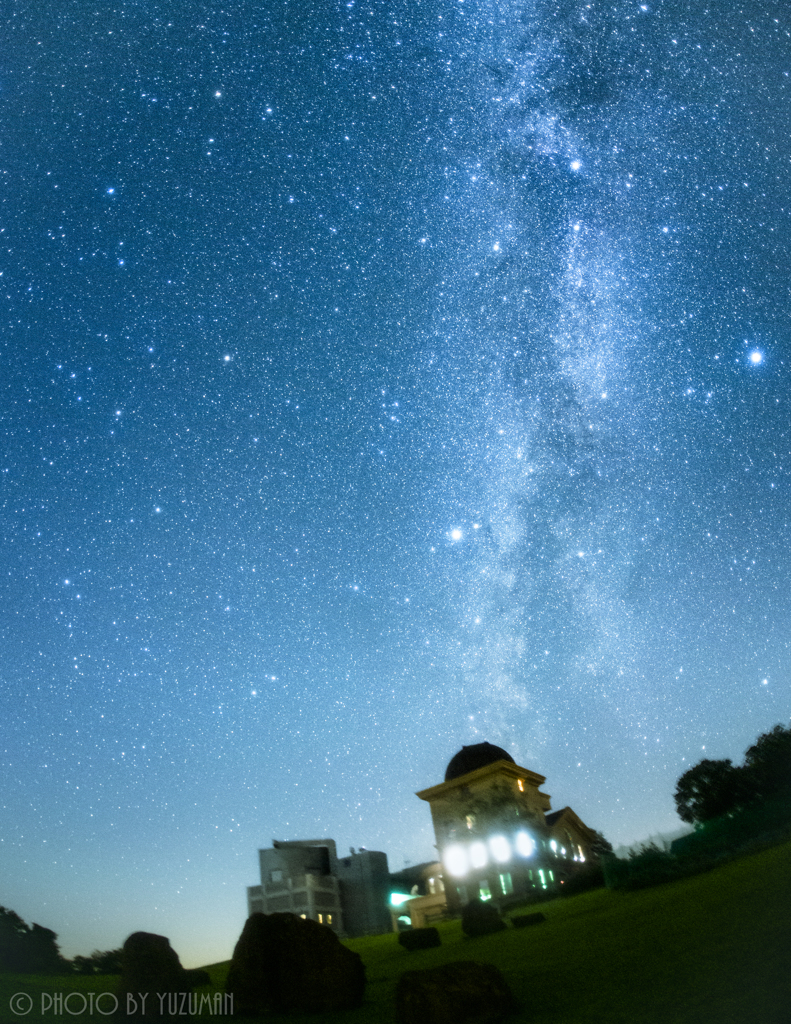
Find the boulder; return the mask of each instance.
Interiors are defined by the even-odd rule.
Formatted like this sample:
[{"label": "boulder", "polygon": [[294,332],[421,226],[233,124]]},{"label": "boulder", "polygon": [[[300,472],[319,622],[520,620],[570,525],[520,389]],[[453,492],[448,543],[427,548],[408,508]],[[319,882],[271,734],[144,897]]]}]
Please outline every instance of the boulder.
[{"label": "boulder", "polygon": [[396,992],[396,1014],[399,1024],[496,1024],[515,1008],[513,996],[501,973],[494,965],[472,961],[456,961],[437,968],[405,972],[398,981]]},{"label": "boulder", "polygon": [[545,915],[539,911],[533,913],[520,915],[511,917],[511,922],[515,928],[522,928],[538,924],[546,921]]},{"label": "boulder", "polygon": [[469,937],[476,937],[490,934],[503,930],[506,926],[500,915],[496,906],[489,902],[485,902],[477,898],[469,901],[463,908],[461,920],[463,932]]},{"label": "boulder", "polygon": [[123,946],[122,968],[119,986],[117,990],[118,1006],[117,1017],[121,1020],[135,1019],[150,1021],[157,1021],[180,1015],[181,1003],[188,1000],[189,992],[195,983],[190,976],[193,972],[185,971],[166,937],[146,932],[136,932],[129,936]]},{"label": "boulder", "polygon": [[398,942],[408,951],[437,947],[441,945],[441,940],[438,930],[434,927],[428,927],[402,931],[399,933]]},{"label": "boulder", "polygon": [[345,947],[330,928],[289,913],[264,914],[255,912],[248,918],[234,951],[226,983],[226,992],[233,994],[235,1015],[252,1016],[272,1012],[325,1012],[355,1008],[361,1004],[365,987],[365,970],[359,955]]}]

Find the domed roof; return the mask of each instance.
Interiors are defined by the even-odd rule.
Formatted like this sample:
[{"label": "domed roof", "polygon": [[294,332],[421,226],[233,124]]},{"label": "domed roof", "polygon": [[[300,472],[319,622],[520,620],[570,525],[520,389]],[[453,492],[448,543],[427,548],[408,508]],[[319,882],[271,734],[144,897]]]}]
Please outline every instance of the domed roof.
[{"label": "domed roof", "polygon": [[510,754],[502,748],[486,742],[462,747],[460,751],[456,753],[449,763],[445,773],[445,782],[451,781],[485,766],[501,760],[515,763]]}]

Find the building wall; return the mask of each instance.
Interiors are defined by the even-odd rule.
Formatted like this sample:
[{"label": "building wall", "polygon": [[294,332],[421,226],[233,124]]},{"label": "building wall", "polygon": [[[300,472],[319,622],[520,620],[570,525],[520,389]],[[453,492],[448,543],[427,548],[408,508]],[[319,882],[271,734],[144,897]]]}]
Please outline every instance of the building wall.
[{"label": "building wall", "polygon": [[269,913],[286,912],[295,913],[327,925],[339,934],[352,936],[385,932],[391,927],[388,906],[389,874],[386,854],[375,851],[350,851],[350,856],[339,860],[334,839],[322,839],[288,842],[275,841],[272,848],[259,850],[260,885],[247,887],[248,914],[256,912]]},{"label": "building wall", "polygon": [[289,912],[317,921],[330,927],[339,934],[344,934],[345,928],[339,881],[337,877],[337,855],[334,839],[288,842],[275,842],[270,849],[259,850],[261,885],[248,887],[248,914],[256,912],[268,913]]},{"label": "building wall", "polygon": [[389,930],[390,920],[388,905],[390,878],[387,857],[383,852],[361,850],[356,853],[351,851],[350,856],[339,860],[338,871],[346,931],[349,936],[380,934]]}]

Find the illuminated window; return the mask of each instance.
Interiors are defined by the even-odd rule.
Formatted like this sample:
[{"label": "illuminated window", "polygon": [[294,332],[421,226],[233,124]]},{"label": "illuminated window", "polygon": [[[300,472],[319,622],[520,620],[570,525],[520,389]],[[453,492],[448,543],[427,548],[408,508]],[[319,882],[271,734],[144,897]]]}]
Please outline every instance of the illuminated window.
[{"label": "illuminated window", "polygon": [[549,873],[550,880],[554,883],[555,879],[553,871],[550,870]]},{"label": "illuminated window", "polygon": [[467,814],[466,817],[466,826],[468,830],[473,830],[475,823],[475,814]]},{"label": "illuminated window", "polygon": [[302,919],[306,919],[307,917],[308,916],[304,913],[300,914],[300,916]]},{"label": "illuminated window", "polygon": [[462,846],[454,845],[445,849],[443,859],[448,872],[452,875],[458,877],[463,876],[467,871],[469,866],[467,854]]},{"label": "illuminated window", "polygon": [[523,857],[531,857],[535,850],[535,842],[531,836],[525,831],[519,831],[516,836],[516,849],[518,854]]},{"label": "illuminated window", "polygon": [[550,846],[553,852],[557,853],[558,845],[557,847],[557,843],[553,838],[550,842]]},{"label": "illuminated window", "polygon": [[488,858],[485,844],[481,842],[475,842],[470,845],[469,850],[469,856],[472,867],[478,869],[486,865]]},{"label": "illuminated window", "polygon": [[511,855],[511,850],[510,845],[505,837],[497,835],[492,837],[489,841],[489,846],[495,860],[501,863],[508,861]]},{"label": "illuminated window", "polygon": [[541,884],[544,889],[546,889],[547,885],[544,871],[540,868],[538,873],[540,878]]},{"label": "illuminated window", "polygon": [[523,780],[519,779],[517,784],[520,791],[520,792],[524,792],[524,787]]},{"label": "illuminated window", "polygon": [[331,926],[333,922],[333,918],[332,914],[326,914],[325,917],[325,923],[329,926]]},{"label": "illuminated window", "polygon": [[323,920],[323,915],[322,913],[318,913],[317,917],[318,921],[320,924],[324,923]]},{"label": "illuminated window", "polygon": [[502,873],[499,875],[500,887],[504,896],[507,896],[513,893],[513,883],[511,873]]},{"label": "illuminated window", "polygon": [[479,884],[479,895],[481,900],[484,901],[490,900],[492,896],[488,880],[482,879]]}]

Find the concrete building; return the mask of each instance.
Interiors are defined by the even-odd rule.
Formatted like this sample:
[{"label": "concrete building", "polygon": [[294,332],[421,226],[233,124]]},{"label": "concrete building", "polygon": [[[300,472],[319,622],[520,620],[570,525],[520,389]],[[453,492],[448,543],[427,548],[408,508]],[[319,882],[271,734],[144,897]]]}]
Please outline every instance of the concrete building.
[{"label": "concrete building", "polygon": [[338,858],[335,840],[330,839],[274,841],[272,848],[259,850],[260,884],[247,888],[248,914],[261,913],[291,912],[329,926],[340,935],[351,936],[382,933],[389,930],[391,923],[388,905],[389,887],[389,873],[386,853],[361,849],[357,853],[352,849],[348,857]]},{"label": "concrete building", "polygon": [[443,874],[448,913],[455,914],[472,898],[515,901],[541,889],[559,888],[564,879],[591,858],[596,835],[569,807],[551,813],[551,797],[540,789],[546,778],[515,763],[512,757],[501,748],[485,742],[464,747],[449,761],[444,782],[416,793],[429,803]]}]

